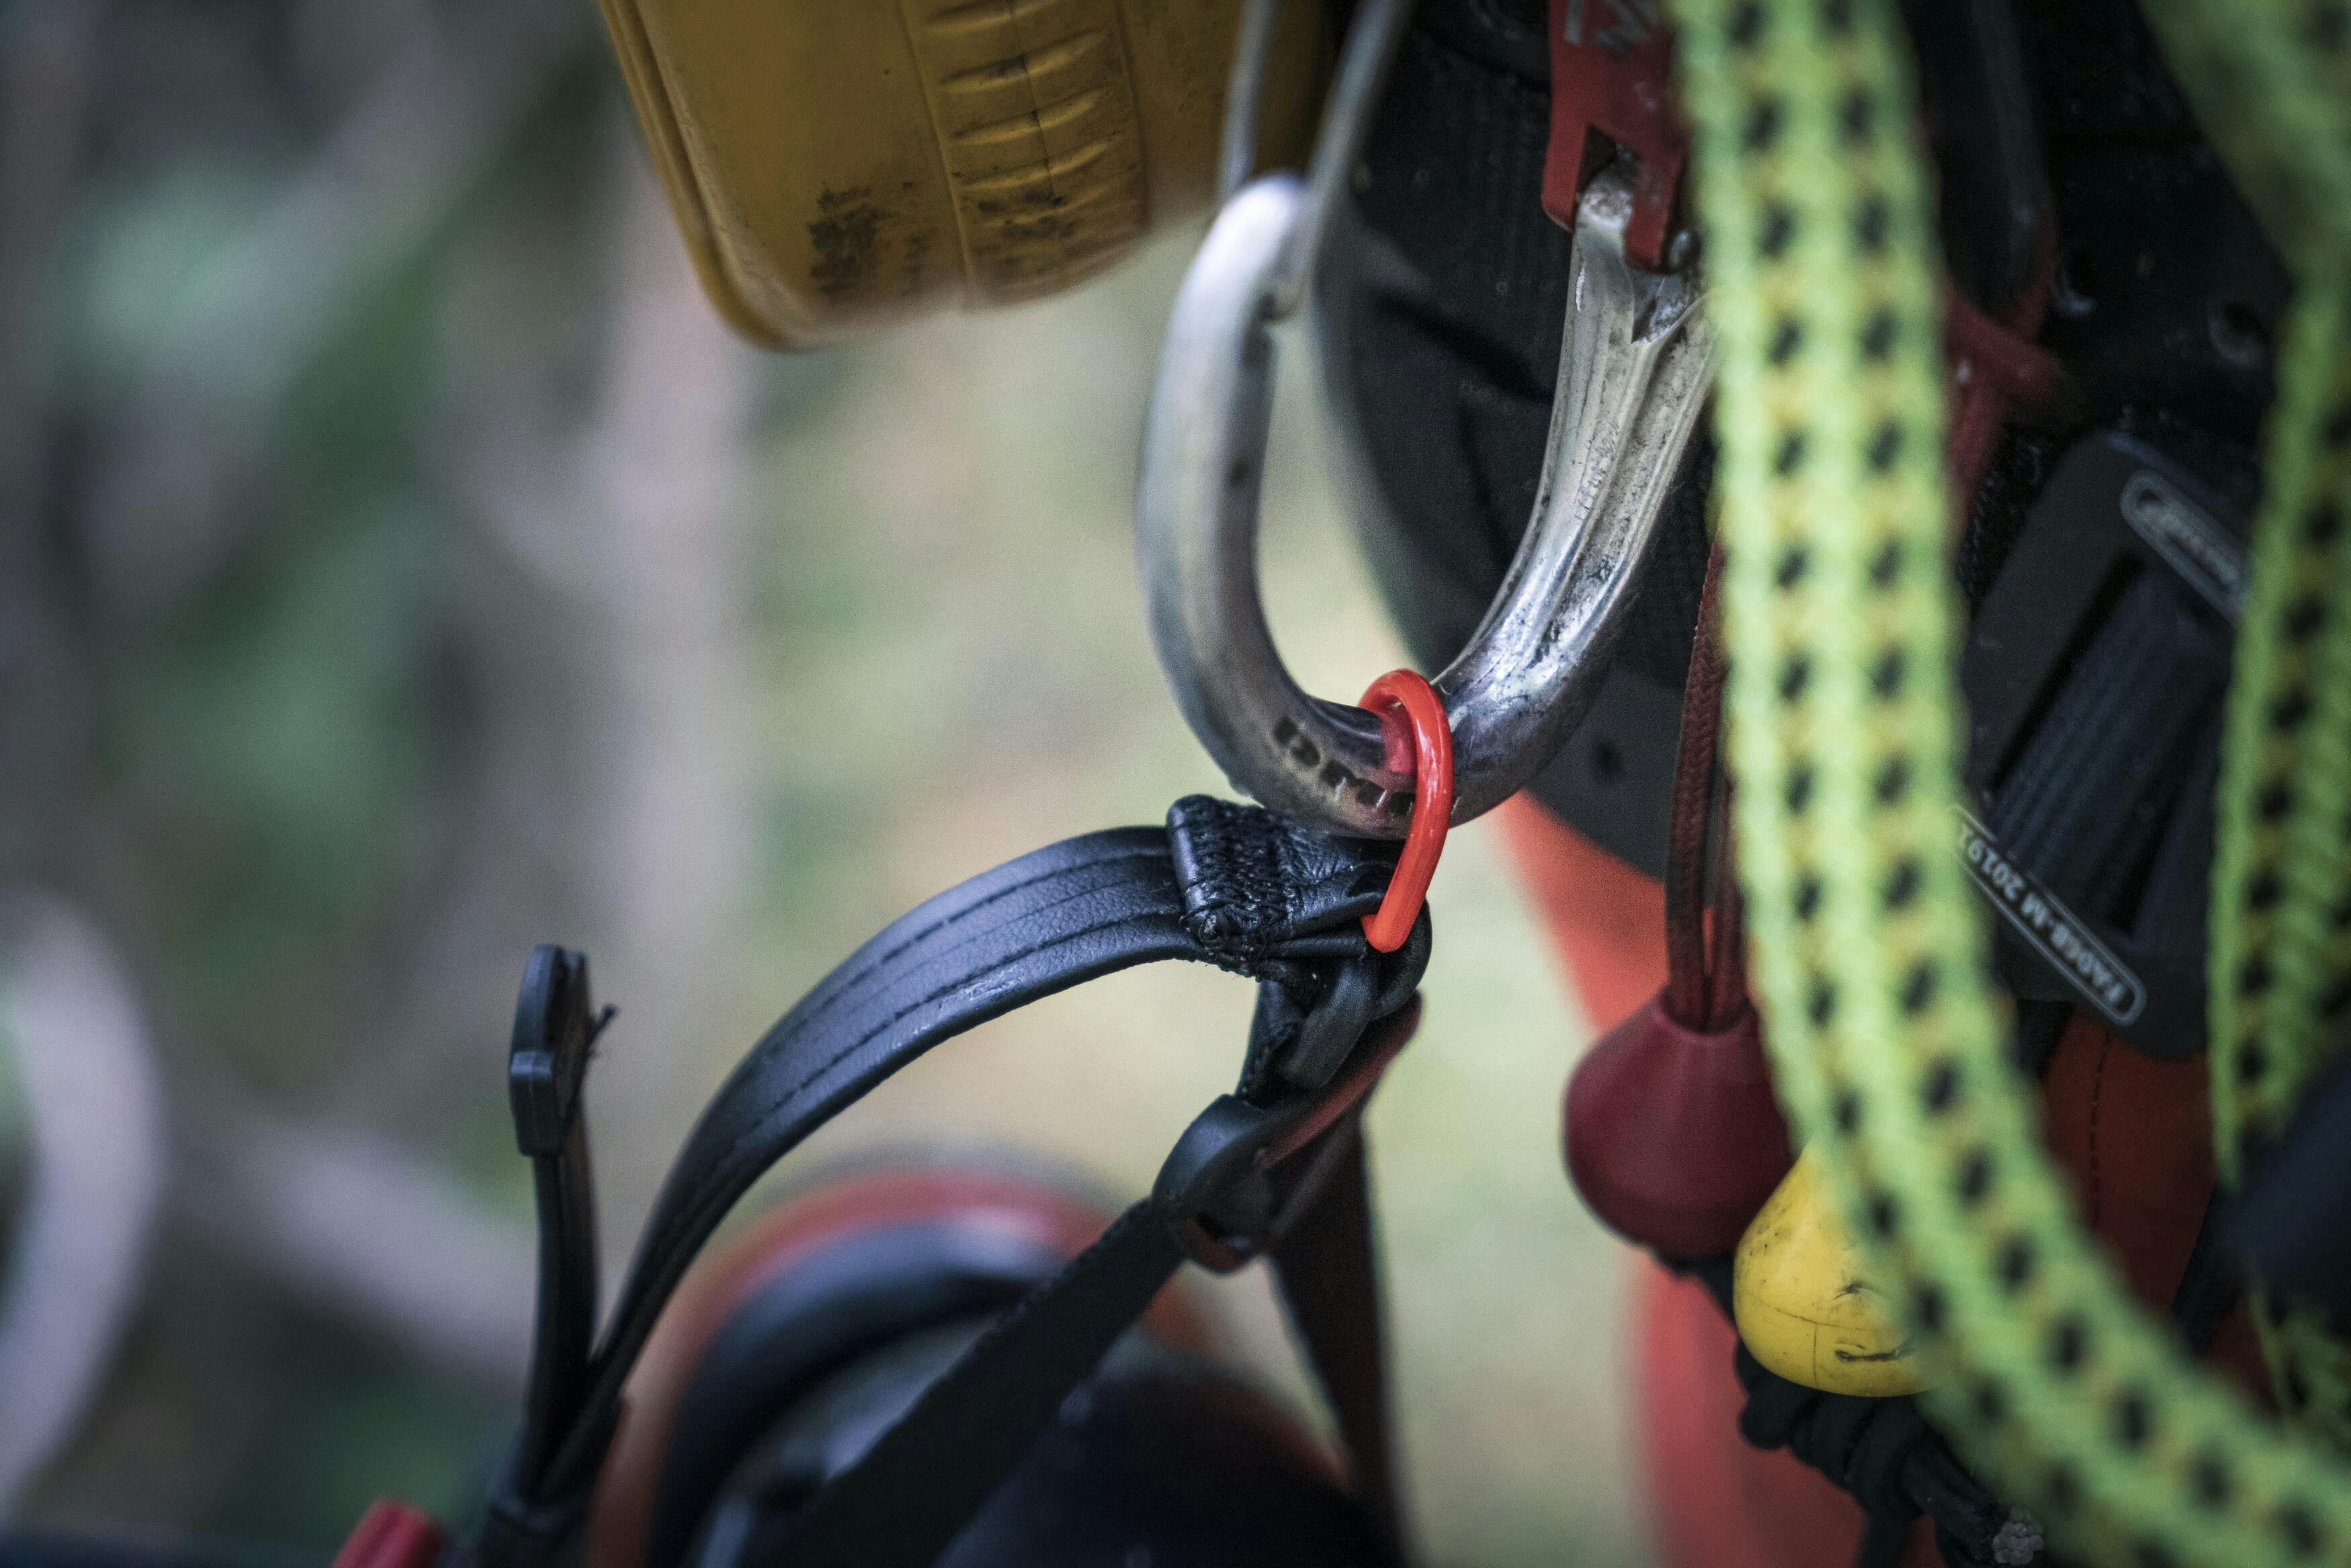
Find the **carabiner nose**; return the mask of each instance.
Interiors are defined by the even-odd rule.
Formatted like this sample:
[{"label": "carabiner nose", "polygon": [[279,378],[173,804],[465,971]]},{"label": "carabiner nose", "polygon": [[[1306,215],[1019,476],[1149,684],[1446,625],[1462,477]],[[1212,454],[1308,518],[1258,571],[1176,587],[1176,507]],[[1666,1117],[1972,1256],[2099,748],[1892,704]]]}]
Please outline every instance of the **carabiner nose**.
[{"label": "carabiner nose", "polygon": [[[1276,355],[1269,329],[1288,235],[1309,216],[1310,193],[1294,180],[1276,175],[1242,189],[1221,211],[1176,297],[1146,423],[1139,497],[1139,549],[1155,643],[1179,706],[1200,740],[1235,784],[1271,810],[1340,834],[1403,837],[1412,799],[1410,780],[1387,768],[1379,722],[1361,709],[1309,696],[1283,666],[1263,613],[1254,550]],[[1633,201],[1628,183],[1613,168],[1592,180],[1579,203],[1568,314],[1545,463],[1533,517],[1495,601],[1467,646],[1435,683],[1454,729],[1456,824],[1478,817],[1525,786],[1565,740],[1596,696],[1662,507],[1709,385],[1716,341],[1691,277],[1639,272],[1623,252]]]}]

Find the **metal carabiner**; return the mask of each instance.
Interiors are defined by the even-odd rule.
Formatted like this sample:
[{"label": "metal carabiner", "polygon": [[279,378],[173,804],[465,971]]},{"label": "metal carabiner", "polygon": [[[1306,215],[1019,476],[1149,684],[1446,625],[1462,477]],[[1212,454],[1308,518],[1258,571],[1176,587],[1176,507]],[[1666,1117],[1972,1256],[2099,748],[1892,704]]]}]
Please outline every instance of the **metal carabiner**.
[{"label": "metal carabiner", "polygon": [[[1280,814],[1342,834],[1401,838],[1412,806],[1410,780],[1387,768],[1381,726],[1368,712],[1307,695],[1283,666],[1264,616],[1254,556],[1276,354],[1269,329],[1311,264],[1298,241],[1324,228],[1315,190],[1277,174],[1246,186],[1219,213],[1176,298],[1146,422],[1139,496],[1139,549],[1155,643],[1179,706],[1196,733],[1235,785]],[[1545,462],[1532,518],[1497,597],[1467,646],[1435,682],[1455,733],[1455,824],[1473,819],[1520,790],[1560,747],[1595,698],[1670,484],[1710,384],[1716,341],[1692,275],[1643,273],[1624,254],[1635,196],[1619,165],[1591,179],[1577,205],[1570,301]]]},{"label": "metal carabiner", "polygon": [[[1305,203],[1266,279],[1268,320],[1285,320],[1303,300],[1309,277],[1327,238],[1329,223],[1360,157],[1385,76],[1397,51],[1416,0],[1361,0],[1339,59],[1307,172]],[[1274,34],[1286,0],[1247,0],[1226,107],[1220,147],[1218,196],[1220,210],[1242,190],[1256,162],[1255,130],[1262,101]]]}]

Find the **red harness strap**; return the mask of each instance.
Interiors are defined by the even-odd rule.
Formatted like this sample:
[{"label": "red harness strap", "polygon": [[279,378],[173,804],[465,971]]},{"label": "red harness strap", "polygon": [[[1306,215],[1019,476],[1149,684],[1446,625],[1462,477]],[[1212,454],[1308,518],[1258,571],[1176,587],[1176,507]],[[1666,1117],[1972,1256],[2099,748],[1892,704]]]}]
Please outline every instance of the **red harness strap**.
[{"label": "red harness strap", "polygon": [[330,1568],[429,1568],[446,1545],[446,1534],[433,1518],[412,1506],[390,1498],[379,1498],[370,1504],[337,1553]]}]

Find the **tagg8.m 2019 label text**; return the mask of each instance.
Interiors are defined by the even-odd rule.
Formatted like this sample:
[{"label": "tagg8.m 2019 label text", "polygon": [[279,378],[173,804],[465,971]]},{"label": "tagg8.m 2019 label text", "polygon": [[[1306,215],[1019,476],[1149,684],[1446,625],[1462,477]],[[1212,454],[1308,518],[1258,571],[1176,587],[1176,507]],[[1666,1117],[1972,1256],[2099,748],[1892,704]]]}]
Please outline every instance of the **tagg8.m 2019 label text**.
[{"label": "tagg8.m 2019 label text", "polygon": [[2118,1028],[2134,1023],[2145,1008],[2147,992],[2143,981],[2103,945],[2080,918],[2001,850],[1994,835],[1963,809],[1959,810],[1961,859],[1978,885],[2028,944]]}]

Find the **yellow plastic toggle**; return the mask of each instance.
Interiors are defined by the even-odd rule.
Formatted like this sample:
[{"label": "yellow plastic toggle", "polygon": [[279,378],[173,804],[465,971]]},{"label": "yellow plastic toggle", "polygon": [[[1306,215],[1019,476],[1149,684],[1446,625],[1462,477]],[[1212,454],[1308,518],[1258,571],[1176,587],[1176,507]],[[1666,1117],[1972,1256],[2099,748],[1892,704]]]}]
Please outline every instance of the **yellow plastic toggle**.
[{"label": "yellow plastic toggle", "polygon": [[1928,1385],[1908,1332],[1882,1291],[1868,1279],[1865,1264],[1823,1182],[1813,1150],[1808,1146],[1753,1219],[1738,1246],[1734,1262],[1733,1312],[1740,1337],[1760,1364],[1790,1381],[1831,1393],[1881,1397],[1915,1393]]},{"label": "yellow plastic toggle", "polygon": [[[1052,293],[1094,275],[1132,251],[1146,234],[1196,213],[1213,194],[1226,91],[1241,0],[600,0],[647,145],[709,296],[737,329],[770,346],[797,349],[834,342],[941,308],[1002,304]],[[1328,48],[1320,6],[1290,4],[1275,36],[1258,124],[1260,167],[1293,162],[1311,134]]]}]

